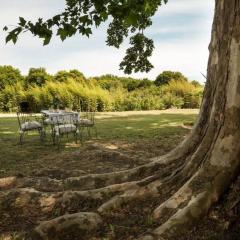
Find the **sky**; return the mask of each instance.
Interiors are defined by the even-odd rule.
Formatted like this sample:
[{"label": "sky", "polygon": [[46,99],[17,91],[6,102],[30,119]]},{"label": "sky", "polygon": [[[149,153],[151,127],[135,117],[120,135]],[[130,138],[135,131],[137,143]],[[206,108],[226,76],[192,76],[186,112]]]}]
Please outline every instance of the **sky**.
[{"label": "sky", "polygon": [[[22,16],[29,20],[35,20],[39,17],[47,18],[62,11],[64,7],[64,0],[14,0],[8,1],[4,0],[0,0],[0,65],[11,65],[20,69],[23,74],[27,74],[30,67],[44,67],[49,73],[53,74],[60,70],[64,70],[77,69],[82,72],[88,77],[106,74],[112,74],[120,76],[126,76],[123,72],[119,70],[119,64],[124,57],[128,42],[124,42],[123,46],[119,50],[105,45],[107,24],[95,30],[90,39],[77,35],[63,42],[55,36],[47,47],[42,45],[42,40],[32,36],[28,32],[21,35],[16,45],[11,44],[5,44],[6,33],[2,31],[4,26],[16,25],[19,16]],[[168,4],[160,7],[153,19],[153,25],[146,31],[146,35],[154,40],[155,48],[154,52],[150,60],[154,67],[154,69],[147,73],[139,73],[130,75],[131,77],[155,79],[159,73],[165,70],[179,71],[192,80],[196,80],[203,83],[205,80],[201,73],[206,74],[208,55],[208,47],[210,40],[214,8],[214,0],[169,0]]]}]

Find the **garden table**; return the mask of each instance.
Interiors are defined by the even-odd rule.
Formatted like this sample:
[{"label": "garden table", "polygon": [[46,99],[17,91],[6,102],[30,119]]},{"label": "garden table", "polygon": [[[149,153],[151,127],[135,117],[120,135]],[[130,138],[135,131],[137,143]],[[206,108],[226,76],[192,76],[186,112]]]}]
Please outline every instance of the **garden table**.
[{"label": "garden table", "polygon": [[54,110],[42,110],[41,112],[43,115],[45,119],[44,123],[45,122],[47,124],[55,124],[63,122],[67,122],[70,117],[72,122],[73,119],[73,121],[78,122],[80,119],[80,114],[77,112],[72,111]]}]

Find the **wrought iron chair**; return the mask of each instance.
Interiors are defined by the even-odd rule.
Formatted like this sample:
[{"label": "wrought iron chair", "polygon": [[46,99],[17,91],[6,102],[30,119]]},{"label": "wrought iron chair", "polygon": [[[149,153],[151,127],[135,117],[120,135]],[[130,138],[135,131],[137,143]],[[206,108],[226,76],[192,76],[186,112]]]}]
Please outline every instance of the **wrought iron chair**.
[{"label": "wrought iron chair", "polygon": [[45,135],[45,134],[41,120],[36,114],[30,113],[30,109],[28,103],[26,102],[22,102],[21,104],[20,102],[19,110],[17,113],[18,124],[19,124],[20,144],[23,144],[23,138],[28,132],[33,131],[38,131],[40,138],[41,142],[43,142]]},{"label": "wrought iron chair", "polygon": [[76,142],[77,144],[79,130],[77,126],[77,122],[76,115],[69,113],[65,113],[61,115],[51,116],[50,121],[52,131],[53,143],[60,147],[61,139],[64,135],[67,135],[67,138],[69,134],[73,133]]},{"label": "wrought iron chair", "polygon": [[83,133],[86,128],[88,135],[89,139],[91,136],[91,130],[94,130],[95,132],[96,138],[98,135],[98,133],[95,120],[95,111],[88,111],[84,112],[80,112],[80,119],[78,121],[78,126],[81,137],[81,142],[83,139]]}]

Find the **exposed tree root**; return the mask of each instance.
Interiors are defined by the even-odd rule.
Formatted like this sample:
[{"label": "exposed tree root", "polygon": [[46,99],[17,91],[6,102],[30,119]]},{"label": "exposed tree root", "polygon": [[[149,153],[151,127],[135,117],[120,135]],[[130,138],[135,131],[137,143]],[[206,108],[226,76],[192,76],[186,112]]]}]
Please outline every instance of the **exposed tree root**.
[{"label": "exposed tree root", "polygon": [[37,177],[43,177],[48,176],[49,178],[56,179],[65,179],[71,177],[78,177],[84,175],[86,175],[86,172],[82,170],[74,169],[75,170],[70,170],[54,168],[55,169],[49,169],[37,170],[33,171],[32,176]]},{"label": "exposed tree root", "polygon": [[109,211],[113,209],[120,208],[122,205],[127,203],[136,199],[146,198],[148,196],[158,195],[159,194],[159,190],[157,189],[161,186],[161,182],[159,181],[155,181],[143,187],[140,186],[136,186],[126,191],[122,194],[114,197],[100,206],[97,211],[101,213],[104,213]]},{"label": "exposed tree root", "polygon": [[[74,237],[74,235],[77,236],[81,236],[81,234],[85,235],[88,233],[92,233],[99,228],[102,223],[102,220],[99,214],[88,212],[80,212],[82,213],[68,214],[67,214],[49,221],[42,222],[35,230],[33,234],[32,233],[32,238],[36,240],[39,239],[70,239]],[[69,236],[69,238],[66,237]]]},{"label": "exposed tree root", "polygon": [[6,210],[10,208],[13,209],[21,209],[21,211],[27,211],[30,206],[34,207],[36,209],[44,213],[52,211],[59,197],[59,194],[55,194],[43,193],[31,188],[24,188],[22,189],[14,189],[9,191],[1,192],[0,195],[0,204],[2,208]]},{"label": "exposed tree root", "polygon": [[[69,177],[63,180],[48,178],[50,177],[11,177],[0,179],[0,190],[4,190],[14,188],[25,188],[29,187],[34,188],[39,191],[50,192],[56,192],[70,190],[85,190],[101,188],[111,185],[118,184],[131,181],[135,181],[142,178],[151,176],[156,172],[170,172],[165,170],[165,167],[174,169],[176,164],[174,162],[175,158],[172,156],[165,157],[157,158],[154,161],[149,163],[132,169],[116,172],[100,174],[91,174],[78,177]],[[179,161],[177,164],[181,163]]]}]

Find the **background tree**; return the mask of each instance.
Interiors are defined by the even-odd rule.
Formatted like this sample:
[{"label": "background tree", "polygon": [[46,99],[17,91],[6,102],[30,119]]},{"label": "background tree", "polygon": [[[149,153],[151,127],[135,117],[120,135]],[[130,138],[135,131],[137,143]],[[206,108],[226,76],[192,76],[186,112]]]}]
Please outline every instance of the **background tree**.
[{"label": "background tree", "polygon": [[[114,173],[80,176],[74,179],[74,186],[78,186],[78,191],[53,194],[38,193],[39,203],[53,198],[52,202],[63,205],[65,209],[79,201],[78,213],[72,214],[64,214],[58,218],[42,223],[35,229],[35,239],[46,239],[54,232],[58,237],[63,232],[75,230],[77,231],[86,230],[86,218],[88,223],[87,229],[92,231],[104,223],[106,214],[114,209],[120,208],[130,202],[134,202],[134,208],[140,199],[155,197],[159,200],[158,205],[153,211],[152,216],[159,226],[138,239],[144,240],[163,239],[175,239],[207,213],[212,204],[217,201],[230,184],[239,171],[240,163],[240,90],[239,80],[240,72],[240,30],[239,26],[240,18],[240,1],[215,0],[215,14],[213,24],[205,92],[199,117],[190,135],[175,149],[165,156],[153,159],[151,163],[132,169]],[[45,44],[49,42],[52,35],[53,26],[58,27],[58,34],[63,39],[74,34],[78,31],[87,36],[91,32],[90,25],[98,25],[109,17],[113,19],[108,31],[108,44],[118,47],[127,33],[139,30],[141,31],[130,38],[130,43],[134,46],[129,49],[121,67],[127,72],[133,70],[148,71],[151,67],[147,59],[151,53],[153,48],[152,42],[140,32],[151,24],[150,17],[154,14],[163,1],[146,0],[142,1],[131,0],[123,1],[88,1],[66,0],[66,10],[61,14],[44,22],[41,18],[36,24],[20,19],[20,26],[9,33],[7,39],[15,42],[20,32],[26,29],[31,31],[35,35],[45,38]],[[69,185],[69,181],[58,182],[49,180],[47,184],[62,189]],[[22,195],[36,199],[36,193],[32,191],[24,192],[19,189],[17,199]],[[94,209],[90,208],[86,214],[84,203],[90,199],[97,203]],[[25,178],[20,179],[21,186],[26,186],[29,181]],[[41,185],[38,178],[35,185]],[[20,186],[14,181],[15,186]]]},{"label": "background tree", "polygon": [[162,73],[158,75],[155,81],[154,80],[155,85],[160,86],[168,83],[169,81],[174,80],[180,80],[187,81],[187,78],[180,72],[167,71],[163,71]]},{"label": "background tree", "polygon": [[74,69],[74,70],[67,71],[63,70],[64,71],[58,71],[54,76],[54,80],[55,80],[59,82],[64,82],[68,80],[70,78],[80,82],[86,80],[85,76],[84,75],[84,74],[79,71]]},{"label": "background tree", "polygon": [[202,86],[198,81],[194,80],[190,82],[192,83],[190,84],[192,84],[196,87],[201,87]]},{"label": "background tree", "polygon": [[47,81],[51,79],[52,77],[47,73],[45,68],[30,68],[29,72],[25,79],[25,82],[26,86],[36,85],[40,86],[44,85]]},{"label": "background tree", "polygon": [[139,88],[144,88],[151,87],[153,84],[154,83],[150,80],[146,78],[142,79],[142,80],[139,84]]},{"label": "background tree", "polygon": [[19,80],[19,82],[23,80],[23,77],[18,69],[14,68],[11,66],[0,66],[0,90],[2,90],[7,86],[9,85],[14,86]]}]

